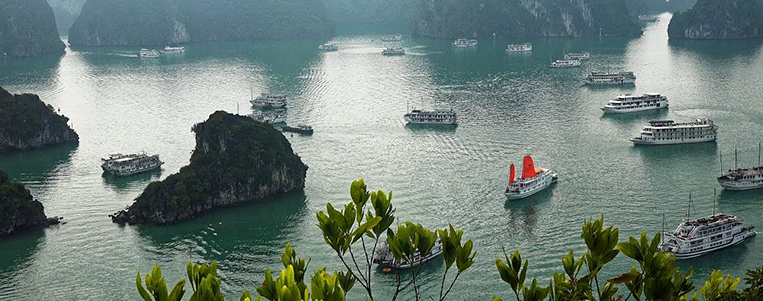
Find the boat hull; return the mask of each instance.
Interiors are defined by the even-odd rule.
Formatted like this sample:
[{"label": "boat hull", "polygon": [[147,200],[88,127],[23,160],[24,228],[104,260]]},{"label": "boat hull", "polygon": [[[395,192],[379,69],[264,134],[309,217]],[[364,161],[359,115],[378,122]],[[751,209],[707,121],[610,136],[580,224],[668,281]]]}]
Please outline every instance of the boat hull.
[{"label": "boat hull", "polygon": [[518,200],[526,198],[538,193],[546,189],[551,186],[551,184],[555,183],[557,180],[556,174],[551,173],[545,176],[549,179],[545,179],[541,185],[534,189],[522,192],[515,193],[513,192],[505,192],[505,196],[506,196],[508,200]]},{"label": "boat hull", "polygon": [[602,81],[598,81],[584,80],[584,84],[587,85],[626,85],[635,84],[635,79],[625,79],[623,80]]},{"label": "boat hull", "polygon": [[163,163],[161,164],[156,164],[156,165],[144,168],[127,171],[121,171],[117,170],[109,169],[103,166],[102,167],[102,168],[105,172],[113,174],[117,176],[129,176],[138,174],[148,172],[155,170],[159,168],[163,165]]},{"label": "boat hull", "polygon": [[719,180],[719,184],[721,185],[724,190],[737,191],[741,191],[759,189],[763,188],[763,182],[756,183],[747,181],[729,181]]},{"label": "boat hull", "polygon": [[685,144],[700,143],[713,142],[717,139],[714,135],[712,138],[695,138],[685,139],[677,140],[679,139],[671,140],[646,140],[635,138],[629,140],[635,144],[633,145],[672,145]]},{"label": "boat hull", "polygon": [[745,241],[746,239],[757,235],[757,232],[753,231],[737,234],[728,244],[719,245],[713,248],[705,250],[694,252],[679,253],[667,252],[674,255],[675,255],[676,260],[684,260],[698,257],[717,251],[730,247],[738,245]]},{"label": "boat hull", "polygon": [[646,111],[657,110],[666,109],[670,106],[667,104],[662,104],[658,107],[634,108],[624,109],[617,109],[613,107],[601,107],[601,110],[606,114],[619,114],[630,113]]}]

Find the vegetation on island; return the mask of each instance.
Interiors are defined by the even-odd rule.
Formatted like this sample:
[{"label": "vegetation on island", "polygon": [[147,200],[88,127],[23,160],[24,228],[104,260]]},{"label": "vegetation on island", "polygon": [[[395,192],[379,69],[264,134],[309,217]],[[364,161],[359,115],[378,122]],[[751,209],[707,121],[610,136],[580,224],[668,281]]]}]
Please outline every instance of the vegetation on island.
[{"label": "vegetation on island", "polygon": [[[413,260],[414,253],[429,254],[438,238],[443,244],[443,255],[434,260],[443,260],[445,265],[439,290],[422,293],[417,277],[420,270],[413,267],[409,280],[401,281],[401,271],[396,270],[396,285],[391,300],[397,300],[405,290],[409,299],[445,300],[460,276],[473,264],[476,253],[471,240],[462,241],[464,230],[457,230],[451,225],[446,229],[431,231],[418,224],[407,222],[396,229],[390,226],[395,222],[392,193],[368,192],[362,179],[352,183],[350,190],[351,200],[339,211],[329,202],[326,211],[319,211],[316,215],[325,243],[334,251],[344,266],[344,270],[328,272],[324,266],[308,274],[310,260],[298,257],[289,243],[281,257],[283,268],[278,276],[274,276],[270,269],[266,271],[262,285],[256,288],[256,300],[249,291],[243,292],[239,300],[305,301],[310,300],[343,301],[352,288],[360,286],[365,290],[368,300],[381,300],[380,296],[374,296],[371,278],[374,274],[372,264],[379,242],[387,242],[397,260]],[[632,237],[620,243],[618,229],[611,226],[605,227],[603,218],[583,221],[581,235],[587,250],[577,258],[572,250],[561,259],[562,271],[554,271],[547,286],[534,277],[531,281],[526,277],[530,261],[522,259],[519,249],[496,259],[497,277],[507,284],[501,295],[519,301],[619,301],[635,300],[654,301],[755,301],[763,299],[763,267],[747,271],[745,281],[746,288],[739,290],[740,279],[714,270],[704,284],[694,284],[692,267],[683,272],[675,265],[675,257],[658,249],[661,234],[650,237],[644,231],[638,238]],[[201,301],[224,300],[220,288],[222,280],[217,274],[217,264],[194,264],[189,262],[187,266],[188,280],[179,280],[170,292],[159,266],[155,266],[150,274],[145,275],[145,288],[139,270],[136,280],[138,292],[145,301],[180,301],[184,295],[187,281],[191,283],[193,294],[189,300]],[[633,260],[633,266],[614,278],[604,279],[600,272],[620,254]],[[304,280],[311,274],[309,284]],[[496,296],[493,301],[504,300]]]},{"label": "vegetation on island", "polygon": [[673,15],[668,28],[669,39],[738,39],[763,38],[763,3],[758,0],[698,0],[692,9],[681,13],[677,12]]},{"label": "vegetation on island", "polygon": [[79,137],[68,125],[68,118],[57,114],[53,107],[42,102],[37,95],[31,94],[14,95],[0,87],[0,153],[17,150],[23,150],[42,147],[59,143],[77,141]]},{"label": "vegetation on island", "polygon": [[0,237],[11,234],[20,230],[44,227],[58,222],[58,218],[52,219],[48,219],[44,213],[44,207],[39,201],[34,200],[30,192],[23,184],[15,182],[11,182],[8,175],[4,171],[0,170]]},{"label": "vegetation on island", "polygon": [[5,0],[0,2],[0,58],[7,57],[32,57],[47,54],[63,54],[65,47],[58,34],[54,15],[46,0]]},{"label": "vegetation on island", "polygon": [[334,23],[330,19],[321,1],[303,0],[261,0],[257,1],[235,0],[210,1],[204,0],[134,0],[130,1],[88,0],[69,32],[69,41],[71,45],[84,46],[159,46],[190,42],[266,39],[276,39],[326,37],[334,33]]},{"label": "vegetation on island", "polygon": [[178,173],[171,175],[162,181],[150,183],[131,207],[112,216],[114,222],[135,224],[140,223],[167,224],[189,219],[214,207],[250,202],[303,189],[307,167],[293,151],[288,141],[281,132],[270,125],[256,122],[250,118],[221,111],[217,111],[209,116],[207,121],[194,125],[192,129],[196,136],[196,146],[192,154],[189,165],[182,167]]},{"label": "vegetation on island", "polygon": [[559,37],[635,36],[641,35],[641,28],[630,18],[625,0],[604,1],[596,0],[568,1],[534,0],[529,1],[511,0],[462,1],[458,0],[422,0],[418,18],[413,31],[418,35],[442,38],[480,38],[496,36],[501,37],[531,37],[536,36]]}]

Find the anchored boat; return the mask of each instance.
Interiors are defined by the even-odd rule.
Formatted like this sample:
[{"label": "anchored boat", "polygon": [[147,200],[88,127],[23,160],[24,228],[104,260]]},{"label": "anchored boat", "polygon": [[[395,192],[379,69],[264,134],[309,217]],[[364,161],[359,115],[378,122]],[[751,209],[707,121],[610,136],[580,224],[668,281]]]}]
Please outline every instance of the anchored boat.
[{"label": "anchored boat", "polygon": [[551,63],[549,67],[555,68],[576,67],[578,67],[582,65],[581,61],[576,59],[565,59],[561,60],[557,60]]},{"label": "anchored boat", "polygon": [[445,110],[425,111],[414,109],[409,113],[404,115],[405,121],[412,124],[444,125],[453,125],[457,124],[457,114],[452,110]]},{"label": "anchored boat", "polygon": [[701,118],[693,122],[681,123],[677,123],[671,120],[650,121],[648,126],[644,126],[639,136],[629,140],[637,145],[657,145],[680,144],[711,142],[716,140],[718,127],[709,119],[705,118]]},{"label": "anchored boat", "polygon": [[657,93],[648,93],[640,96],[637,96],[628,94],[617,96],[617,98],[608,102],[605,106],[601,107],[605,114],[610,113],[627,113],[651,110],[657,110],[665,108],[668,108],[668,98]]},{"label": "anchored boat", "polygon": [[591,72],[584,80],[584,85],[618,85],[635,84],[636,77],[633,72],[621,72],[617,73],[599,72]]},{"label": "anchored boat", "polygon": [[722,213],[718,213],[711,216],[692,220],[685,220],[679,224],[677,228],[671,232],[663,232],[663,242],[659,244],[659,249],[675,255],[677,260],[693,258],[742,243],[745,239],[757,235],[757,232],[753,230],[755,226],[744,226],[736,216]]},{"label": "anchored boat", "polygon": [[385,242],[377,253],[373,261],[375,263],[379,265],[383,268],[406,269],[416,267],[442,254],[442,242],[438,239],[430,252],[427,256],[421,257],[418,251],[415,252],[413,260],[410,262],[404,259],[402,260],[396,260],[390,249],[388,244]]},{"label": "anchored boat", "polygon": [[506,52],[523,52],[532,51],[532,44],[530,43],[527,43],[523,44],[509,44],[507,47]]},{"label": "anchored boat", "polygon": [[288,132],[292,132],[307,135],[312,135],[313,133],[313,129],[311,126],[305,125],[299,125],[295,127],[289,126],[284,126],[281,131]]},{"label": "anchored boat", "polygon": [[548,169],[540,168],[536,168],[531,157],[529,155],[524,157],[523,168],[521,177],[518,179],[515,178],[515,168],[514,163],[510,165],[509,183],[505,192],[506,197],[510,200],[523,199],[541,191],[549,187],[552,183],[556,182],[558,177],[556,173]]},{"label": "anchored boat", "polygon": [[118,176],[127,176],[149,171],[154,170],[161,167],[164,163],[159,159],[159,155],[147,155],[144,153],[139,154],[130,154],[126,155],[120,154],[113,154],[106,158],[101,158],[102,162],[101,166],[104,171],[112,173]]},{"label": "anchored boat", "polygon": [[742,190],[749,190],[763,188],[763,165],[761,165],[761,145],[759,142],[758,166],[747,168],[737,168],[737,153],[735,148],[735,165],[734,170],[729,169],[726,173],[717,178],[720,185],[726,190],[733,190],[737,191]]},{"label": "anchored boat", "polygon": [[258,122],[269,124],[273,124],[284,123],[286,122],[286,113],[283,111],[256,111],[247,116]]},{"label": "anchored boat", "polygon": [[265,109],[274,108],[282,108],[286,106],[287,97],[284,95],[276,95],[265,93],[260,93],[262,94],[250,101],[253,106],[259,108]]}]

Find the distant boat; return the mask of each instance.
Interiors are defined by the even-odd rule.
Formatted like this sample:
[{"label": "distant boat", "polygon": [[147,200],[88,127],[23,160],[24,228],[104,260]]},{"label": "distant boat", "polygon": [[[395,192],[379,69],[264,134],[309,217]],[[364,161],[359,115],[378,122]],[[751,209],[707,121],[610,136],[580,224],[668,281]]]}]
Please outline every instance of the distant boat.
[{"label": "distant boat", "polygon": [[668,108],[669,104],[666,97],[657,93],[648,93],[640,96],[632,95],[628,94],[617,96],[617,98],[608,102],[605,106],[601,107],[605,114],[610,113],[627,113]]},{"label": "distant boat", "polygon": [[506,52],[525,52],[532,51],[532,44],[530,43],[527,43],[523,44],[509,44],[507,47]]},{"label": "distant boat", "polygon": [[701,118],[693,122],[681,123],[677,123],[671,120],[650,121],[648,125],[643,127],[642,132],[636,137],[629,140],[637,145],[658,145],[681,144],[711,142],[717,139],[717,127],[712,120],[705,118]]},{"label": "distant boat", "polygon": [[580,60],[575,59],[569,60],[571,59],[566,59],[562,60],[557,60],[551,63],[549,67],[556,68],[577,67],[581,66],[582,64]]},{"label": "distant boat", "polygon": [[453,125],[457,124],[457,115],[454,111],[450,110],[445,110],[425,111],[414,109],[409,113],[405,114],[404,117],[405,121],[412,124],[444,125]]},{"label": "distant boat", "polygon": [[453,47],[462,48],[469,47],[473,47],[477,45],[478,43],[478,41],[473,39],[472,40],[464,39],[458,39],[453,42]]},{"label": "distant boat", "polygon": [[584,80],[584,84],[589,85],[618,85],[635,84],[636,77],[633,72],[621,72],[617,73],[599,72],[591,72]]},{"label": "distant boat", "polygon": [[118,176],[127,176],[149,171],[159,168],[164,164],[159,158],[159,155],[147,155],[143,153],[140,154],[130,154],[126,155],[120,154],[113,154],[106,158],[101,158],[102,162],[101,166],[104,171],[112,173]]},{"label": "distant boat", "polygon": [[146,58],[155,58],[160,56],[160,52],[156,50],[152,49],[141,49],[139,53],[139,57]]},{"label": "distant boat", "polygon": [[265,109],[276,108],[281,108],[286,107],[287,97],[283,95],[276,95],[265,93],[260,93],[262,94],[250,101],[254,107]]},{"label": "distant boat", "polygon": [[383,49],[381,53],[384,55],[390,56],[403,55],[405,54],[405,50],[401,47],[388,47],[384,49]]},{"label": "distant boat", "polygon": [[564,55],[564,59],[569,60],[577,59],[578,60],[586,60],[590,58],[590,53],[588,52],[580,52],[578,53],[568,53]]},{"label": "distant boat", "polygon": [[659,16],[655,15],[639,15],[638,18],[640,21],[649,22],[659,21]]},{"label": "distant boat", "polygon": [[185,49],[184,47],[177,47],[165,46],[164,50],[163,51],[164,54],[180,54],[184,53]]},{"label": "distant boat", "polygon": [[525,198],[535,194],[549,187],[552,183],[556,182],[558,177],[556,173],[548,169],[540,168],[536,168],[530,155],[524,157],[523,168],[521,177],[518,179],[515,178],[515,168],[514,163],[510,165],[509,183],[505,191],[506,197],[510,200],[515,200]]},{"label": "distant boat", "polygon": [[337,45],[333,44],[323,44],[319,46],[318,49],[325,52],[329,52],[338,51],[339,49],[339,47]]},{"label": "distant boat", "polygon": [[400,34],[396,35],[390,35],[384,36],[380,39],[383,41],[401,41],[402,39],[402,35],[398,35]]},{"label": "distant boat", "polygon": [[677,260],[693,258],[701,256],[709,253],[715,251],[740,244],[746,239],[757,235],[757,232],[753,230],[755,226],[745,226],[736,216],[722,213],[718,213],[710,216],[693,220],[683,220],[674,231],[663,233],[663,240],[659,245],[658,249],[674,255]]},{"label": "distant boat", "polygon": [[717,179],[720,185],[726,190],[731,190],[736,191],[758,189],[763,188],[763,166],[760,161],[761,155],[761,145],[759,142],[758,166],[747,168],[737,168],[736,164],[737,158],[737,153],[735,148],[734,158],[735,163],[734,170],[729,170]]},{"label": "distant boat", "polygon": [[313,129],[311,126],[305,125],[299,125],[295,127],[289,126],[284,126],[281,131],[288,132],[292,132],[307,135],[312,135],[313,133]]},{"label": "distant boat", "polygon": [[282,111],[256,111],[247,116],[258,122],[269,124],[273,124],[284,123],[286,122],[286,113]]}]

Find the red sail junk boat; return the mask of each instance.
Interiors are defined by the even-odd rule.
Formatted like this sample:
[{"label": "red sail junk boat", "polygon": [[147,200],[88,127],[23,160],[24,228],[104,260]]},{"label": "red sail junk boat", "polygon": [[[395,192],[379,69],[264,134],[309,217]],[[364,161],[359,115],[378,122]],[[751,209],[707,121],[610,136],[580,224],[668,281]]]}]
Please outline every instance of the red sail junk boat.
[{"label": "red sail junk boat", "polygon": [[530,156],[525,156],[524,159],[521,177],[517,180],[515,173],[515,168],[514,163],[510,165],[509,185],[506,189],[505,194],[509,200],[523,199],[545,189],[557,180],[558,175],[549,169],[539,168],[535,167],[533,160]]}]

